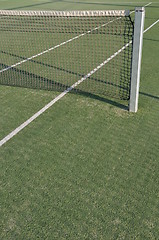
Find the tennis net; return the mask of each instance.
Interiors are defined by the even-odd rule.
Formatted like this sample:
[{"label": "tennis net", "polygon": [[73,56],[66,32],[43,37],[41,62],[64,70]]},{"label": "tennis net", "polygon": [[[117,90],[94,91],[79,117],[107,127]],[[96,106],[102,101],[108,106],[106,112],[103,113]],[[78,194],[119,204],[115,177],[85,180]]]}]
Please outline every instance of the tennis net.
[{"label": "tennis net", "polygon": [[130,98],[131,67],[132,57],[132,43],[134,27],[128,11],[14,11],[0,10],[0,17],[0,84],[6,85],[26,87],[59,91],[63,91],[82,79],[84,79],[74,89],[74,90],[97,95],[102,95],[127,100]]}]

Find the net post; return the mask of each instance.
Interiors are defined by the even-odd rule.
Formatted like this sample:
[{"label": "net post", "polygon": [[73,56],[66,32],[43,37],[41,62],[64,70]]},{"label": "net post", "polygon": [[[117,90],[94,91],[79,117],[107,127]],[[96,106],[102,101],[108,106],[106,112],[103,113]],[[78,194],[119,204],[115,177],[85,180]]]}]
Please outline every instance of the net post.
[{"label": "net post", "polygon": [[138,108],[139,89],[140,79],[141,61],[142,53],[143,35],[144,25],[145,11],[144,7],[137,7],[135,10],[135,22],[134,31],[133,44],[132,63],[131,82],[130,96],[129,109],[130,112],[137,112]]}]

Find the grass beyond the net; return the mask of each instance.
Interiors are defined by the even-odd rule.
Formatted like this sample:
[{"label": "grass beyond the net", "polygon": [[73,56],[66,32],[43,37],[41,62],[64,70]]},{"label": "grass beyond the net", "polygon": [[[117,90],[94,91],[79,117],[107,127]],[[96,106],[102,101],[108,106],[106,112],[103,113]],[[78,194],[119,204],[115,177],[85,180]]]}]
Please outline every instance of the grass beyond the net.
[{"label": "grass beyond the net", "polygon": [[[46,11],[42,12],[34,11],[0,11],[1,18],[0,25],[0,49],[1,53],[0,74],[0,84],[25,87],[64,91],[96,68],[103,64],[101,68],[79,85],[76,90],[98,95],[109,96],[120,99],[129,100],[130,88],[131,65],[132,53],[132,43],[127,44],[132,41],[133,33],[133,23],[129,16],[125,15],[125,11],[109,11],[66,12],[54,12]],[[107,64],[103,63],[125,45],[128,45]]]},{"label": "grass beyond the net", "polygon": [[[158,82],[159,70],[158,65],[159,37],[157,30],[158,24],[144,34],[141,80],[139,104],[139,112],[135,115],[126,112],[109,99],[103,98],[94,99],[93,97],[74,94],[68,95],[41,116],[38,119],[0,149],[1,199],[1,220],[0,239],[53,239],[58,240],[67,239],[71,240],[88,239],[135,239],[139,240],[152,239],[158,239],[159,227],[158,205],[159,167],[158,157],[159,153],[159,128],[158,124],[159,114],[158,108],[159,98]],[[56,96],[57,92],[4,86],[0,86],[0,136],[3,137],[18,126]],[[101,4],[87,4],[91,1],[80,1],[84,4],[73,1],[58,1],[46,4],[46,2],[33,0],[26,3],[22,1],[0,1],[0,6],[7,8],[21,7],[27,5],[36,5],[32,8],[39,8],[55,6],[63,8],[100,8],[111,7],[110,2]],[[146,8],[146,14],[145,29],[158,19],[158,9],[159,5],[155,3]],[[119,1],[115,1],[118,6],[115,7],[121,8]],[[93,0],[92,3],[98,2]]]}]

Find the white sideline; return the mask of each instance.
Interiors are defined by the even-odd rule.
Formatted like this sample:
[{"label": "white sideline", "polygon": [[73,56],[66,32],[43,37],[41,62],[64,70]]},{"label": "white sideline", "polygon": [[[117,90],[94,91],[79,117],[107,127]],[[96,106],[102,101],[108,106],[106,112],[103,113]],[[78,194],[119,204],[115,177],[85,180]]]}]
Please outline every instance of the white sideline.
[{"label": "white sideline", "polygon": [[144,34],[145,33],[155,25],[159,22],[159,19],[151,25],[146,29],[144,30]]},{"label": "white sideline", "polygon": [[[74,40],[79,39],[81,37],[85,36],[85,35],[90,33],[101,28],[102,27],[103,27],[121,18],[122,17],[119,17],[115,19],[111,21],[110,21],[107,23],[95,28],[84,33],[74,37],[74,38],[69,39],[66,41],[62,42],[62,43],[50,48],[39,53],[23,60],[5,68],[1,70],[0,69],[0,73],[4,72],[17,66],[27,62],[35,58],[47,53],[68,43],[73,41]],[[152,2],[149,2],[149,3],[144,6],[146,7],[152,4]],[[131,11],[130,15],[131,14],[136,11]]]},{"label": "white sideline", "polygon": [[[3,145],[27,126],[43,113],[52,106],[59,100],[62,98],[73,89],[88,78],[89,77],[99,70],[101,68],[115,57],[125,49],[131,42],[131,41],[128,43],[111,56],[106,60],[86,75],[63,92],[46,105],[40,110],[31,117],[26,121],[10,133],[0,141],[0,147]],[[144,33],[146,32],[154,26],[158,21],[159,23],[159,18],[157,21],[150,26],[145,30],[144,29]]]},{"label": "white sideline", "polygon": [[10,66],[1,70],[0,69],[0,73],[4,72],[10,69],[22,64],[27,62],[33,59],[49,52],[54,50],[55,49],[60,47],[77,39],[79,39],[79,38],[84,36],[96,30],[100,29],[100,28],[105,26],[121,18],[122,17],[119,17],[115,19],[110,21],[109,22],[102,25],[86,32],[65,41],[55,46],[41,52],[37,54],[25,59]]},{"label": "white sideline", "polygon": [[[145,5],[143,6],[146,7],[152,4],[152,2],[150,2]],[[132,10],[130,14],[134,13],[136,11],[134,10],[133,12]]]},{"label": "white sideline", "polygon": [[43,113],[49,108],[73,89],[88,78],[110,61],[125,49],[130,43],[128,43],[115,53],[102,63],[99,65],[86,75],[75,83],[70,87],[68,88],[63,92],[55,98],[40,110],[36,113],[30,118],[14,130],[4,138],[0,141],[0,147],[23,129],[33,121],[39,116]]},{"label": "white sideline", "polygon": [[143,7],[146,7],[152,4],[152,2],[150,2]]}]

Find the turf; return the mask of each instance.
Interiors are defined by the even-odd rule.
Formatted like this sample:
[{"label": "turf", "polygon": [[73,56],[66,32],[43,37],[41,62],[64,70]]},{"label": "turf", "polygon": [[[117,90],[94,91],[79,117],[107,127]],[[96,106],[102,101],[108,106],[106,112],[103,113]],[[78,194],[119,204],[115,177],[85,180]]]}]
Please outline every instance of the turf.
[{"label": "turf", "polygon": [[[158,60],[159,43],[158,24],[144,35],[142,66],[139,105],[139,111],[135,114],[131,114],[123,109],[121,105],[109,99],[96,98],[77,94],[68,94],[26,128],[0,148],[1,200],[1,239],[82,239],[136,239],[141,240],[158,239],[159,233],[159,216],[158,212],[159,200],[159,163],[158,159],[159,153],[159,143],[158,139],[159,131],[158,121],[159,117]],[[0,86],[1,109],[0,113],[1,139],[18,126],[56,96],[57,92]],[[11,8],[20,9],[92,9],[129,8],[128,3],[109,3],[105,2],[98,4],[93,1],[0,1],[0,8],[7,9]],[[157,20],[159,4],[155,3],[146,8],[146,14],[145,29]]]},{"label": "turf", "polygon": [[[128,42],[132,40],[133,30],[133,25],[128,17],[117,18],[113,17],[92,17],[88,19],[87,17],[71,17],[67,18],[59,17],[54,18],[41,16],[40,18],[35,16],[26,17],[18,16],[2,16],[0,24],[0,41],[1,55],[0,68],[5,69],[12,65],[20,62],[32,56],[31,60],[10,69],[1,73],[0,84],[10,85],[53,90],[64,90],[69,87],[80,79],[85,76],[124,46]],[[90,77],[75,89],[78,90],[100,96],[113,96],[119,99],[129,99],[130,89],[131,60],[132,50],[132,43],[108,63]],[[43,50],[51,50],[46,53]],[[64,44],[58,47],[59,43]],[[37,57],[37,53],[42,55]]]}]

